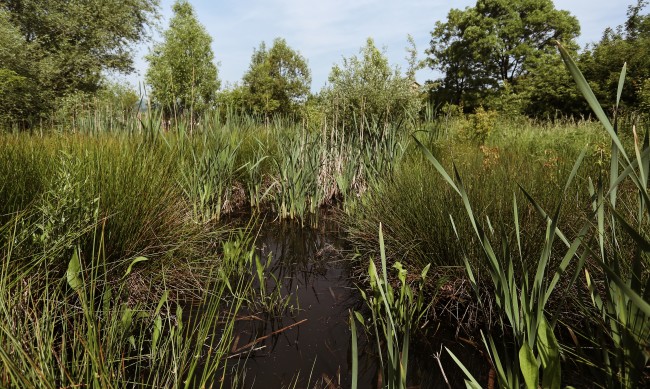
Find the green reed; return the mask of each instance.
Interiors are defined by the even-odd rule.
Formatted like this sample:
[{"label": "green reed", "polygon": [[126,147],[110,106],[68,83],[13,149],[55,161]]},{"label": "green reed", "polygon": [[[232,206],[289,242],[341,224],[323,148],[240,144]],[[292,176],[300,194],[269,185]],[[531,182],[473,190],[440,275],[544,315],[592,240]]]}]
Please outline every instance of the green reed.
[{"label": "green reed", "polygon": [[[143,301],[132,295],[132,274],[142,272],[144,266],[151,266],[146,257],[133,258],[119,279],[109,268],[115,265],[106,258],[105,230],[94,234],[97,238],[89,255],[75,247],[63,274],[52,271],[52,255],[65,253],[68,245],[75,245],[76,237],[69,236],[69,242],[55,241],[49,251],[24,257],[15,256],[25,242],[18,239],[16,226],[20,225],[19,215],[2,229],[8,238],[2,244],[0,274],[0,382],[2,387],[60,387],[83,386],[98,388],[137,386],[162,387],[211,387],[222,380],[232,341],[234,320],[250,286],[249,277],[236,276],[233,271],[243,258],[223,257],[217,271],[207,277],[213,280],[210,287],[191,291],[168,286],[164,277],[162,288],[153,288],[147,292],[158,295],[156,300]],[[202,313],[198,315],[175,297],[180,293],[184,295],[196,294],[202,303]],[[213,340],[214,331],[220,331],[222,336]],[[90,232],[101,226],[89,225]]]}]

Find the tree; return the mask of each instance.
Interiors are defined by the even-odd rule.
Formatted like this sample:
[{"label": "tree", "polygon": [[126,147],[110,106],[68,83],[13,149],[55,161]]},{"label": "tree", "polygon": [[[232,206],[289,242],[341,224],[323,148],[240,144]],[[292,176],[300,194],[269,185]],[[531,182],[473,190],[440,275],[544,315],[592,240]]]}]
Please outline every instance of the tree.
[{"label": "tree", "polygon": [[452,9],[449,13],[446,23],[437,21],[428,50],[430,67],[445,74],[438,82],[440,86],[436,92],[439,102],[450,102],[471,107],[478,106],[483,98],[498,91],[506,83],[514,87],[519,78],[527,74],[529,70],[529,64],[551,54],[556,55],[552,42],[556,40],[571,42],[579,33],[578,20],[566,11],[556,10],[551,0],[478,0],[475,7],[469,7],[464,10]]},{"label": "tree", "polygon": [[627,20],[624,25],[619,26],[615,29],[606,29],[600,42],[586,50],[580,58],[580,65],[586,78],[593,81],[592,88],[602,105],[610,108],[614,106],[617,87],[620,73],[625,62],[627,66],[626,80],[621,99],[623,105],[637,109],[641,108],[650,113],[650,85],[647,81],[650,77],[650,15],[642,13],[649,2],[638,0],[636,4],[628,7]]},{"label": "tree", "polygon": [[385,55],[375,45],[372,39],[368,38],[364,47],[360,49],[358,57],[343,58],[343,65],[334,65],[329,76],[329,86],[322,92],[329,116],[334,120],[336,125],[343,127],[362,129],[369,125],[386,126],[392,124],[400,125],[405,123],[408,119],[416,117],[420,108],[420,100],[418,91],[414,86],[414,80],[408,75],[403,77],[398,67],[391,68]]},{"label": "tree", "polygon": [[[535,61],[530,61],[527,65],[525,74],[519,77],[513,91],[521,102],[519,113],[532,117],[547,119],[567,116],[578,117],[585,114],[589,114],[589,108],[577,87],[571,75],[567,70],[559,55],[549,53]],[[575,55],[577,47],[567,47],[567,49]],[[504,93],[501,89],[498,99]],[[504,108],[498,111],[505,112]]]},{"label": "tree", "polygon": [[264,42],[253,52],[249,69],[243,77],[243,85],[245,93],[244,99],[251,111],[264,114],[268,118],[276,114],[286,115],[296,113],[299,106],[305,102],[309,92],[311,81],[310,71],[306,61],[300,53],[290,48],[285,40],[281,38],[276,38],[271,49],[267,50]]},{"label": "tree", "polygon": [[33,95],[36,86],[33,80],[34,76],[29,59],[29,51],[31,47],[26,43],[19,30],[10,23],[10,16],[6,11],[0,10],[0,125],[9,127],[20,124],[20,119],[29,116],[36,108],[38,101]]},{"label": "tree", "polygon": [[[147,29],[156,21],[159,0],[80,0],[72,2],[68,0],[0,0],[1,25],[0,50],[12,54],[10,61],[3,58],[0,64],[4,81],[0,81],[0,94],[16,96],[18,90],[30,90],[20,111],[12,111],[19,115],[16,119],[25,125],[54,108],[58,98],[78,92],[94,93],[101,88],[102,75],[107,71],[128,72],[133,70],[132,44],[147,36]],[[21,46],[13,47],[19,41]]]},{"label": "tree", "polygon": [[170,26],[163,34],[163,42],[154,46],[153,50],[146,58],[149,62],[149,67],[146,74],[146,82],[151,88],[151,96],[154,103],[162,108],[167,116],[174,114],[182,114],[187,111],[199,114],[213,104],[220,85],[217,68],[214,62],[214,55],[211,47],[212,39],[205,29],[196,18],[195,12],[190,3],[185,0],[177,0],[172,7],[174,15],[170,21]]}]

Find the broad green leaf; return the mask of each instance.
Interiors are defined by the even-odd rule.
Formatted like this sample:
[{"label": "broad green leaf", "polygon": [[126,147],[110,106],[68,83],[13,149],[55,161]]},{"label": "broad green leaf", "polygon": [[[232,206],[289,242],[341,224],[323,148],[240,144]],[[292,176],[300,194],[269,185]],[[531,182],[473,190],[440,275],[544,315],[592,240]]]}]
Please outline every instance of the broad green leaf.
[{"label": "broad green leaf", "polygon": [[145,261],[148,261],[148,258],[141,256],[139,256],[132,261],[128,267],[124,275],[125,278],[127,276],[131,273],[133,266],[137,263]]},{"label": "broad green leaf", "polygon": [[81,266],[77,250],[75,250],[70,261],[69,262],[66,274],[67,281],[69,285],[73,290],[78,291],[83,285],[83,281],[81,277],[80,278]]},{"label": "broad green leaf", "polygon": [[519,361],[521,372],[525,382],[528,389],[537,389],[539,380],[539,370],[537,365],[537,361],[534,355],[532,350],[526,341],[524,343],[519,352]]},{"label": "broad green leaf", "polygon": [[536,346],[542,363],[543,371],[543,378],[542,382],[543,388],[560,389],[561,375],[559,355],[559,345],[554,335],[553,330],[543,315],[538,328],[538,336]]}]

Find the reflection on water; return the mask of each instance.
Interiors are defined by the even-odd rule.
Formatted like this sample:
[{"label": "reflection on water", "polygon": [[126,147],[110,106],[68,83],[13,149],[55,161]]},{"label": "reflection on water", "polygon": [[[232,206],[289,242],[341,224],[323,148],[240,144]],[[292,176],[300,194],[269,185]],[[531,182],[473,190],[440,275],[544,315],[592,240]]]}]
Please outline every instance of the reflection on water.
[{"label": "reflection on water", "polygon": [[[347,320],[349,309],[359,309],[361,303],[355,287],[349,279],[346,264],[340,254],[344,243],[333,223],[324,223],[319,229],[301,228],[299,224],[287,223],[269,223],[261,228],[256,244],[260,258],[272,258],[268,271],[273,274],[279,285],[274,285],[274,280],[267,284],[267,291],[279,287],[284,298],[289,299],[284,314],[272,317],[255,312],[249,312],[249,320],[238,321],[235,331],[236,339],[232,350],[239,350],[242,346],[255,343],[244,350],[255,349],[251,353],[245,352],[239,357],[239,364],[235,367],[245,379],[244,387],[275,388],[286,386],[304,387],[345,388],[350,387],[350,332]],[[374,371],[364,375],[370,381]]]},{"label": "reflection on water", "polygon": [[[303,228],[298,224],[288,223],[269,223],[260,230],[256,245],[260,258],[272,258],[268,271],[274,275],[283,296],[289,300],[283,316],[271,317],[254,312],[255,319],[238,321],[234,351],[261,338],[273,334],[252,346],[256,351],[242,355],[238,374],[245,376],[245,387],[276,388],[290,385],[300,387],[346,388],[350,386],[350,346],[351,338],[348,321],[348,309],[358,310],[361,304],[356,288],[349,279],[346,264],[339,253],[343,248],[343,239],[333,223],[324,223],[319,229]],[[376,371],[361,374],[369,384]],[[276,286],[272,280],[267,286],[268,291]]]},{"label": "reflection on water", "polygon": [[[349,267],[340,253],[344,248],[344,242],[336,224],[325,222],[317,229],[306,228],[297,223],[266,223],[261,227],[256,243],[258,256],[263,259],[270,258],[267,292],[279,287],[285,302],[282,312],[269,315],[253,310],[243,313],[235,328],[235,340],[231,352],[236,357],[229,359],[228,372],[234,372],[224,381],[224,386],[252,388],[349,388],[351,384],[351,336],[348,320],[348,310],[364,311],[363,302],[350,277]],[[437,330],[429,342],[413,342],[409,368],[409,388],[448,388],[441,370],[442,365],[451,387],[464,387],[463,375],[445,351],[441,353],[440,364],[434,357],[445,344],[461,359],[476,378],[487,383],[486,359],[478,354],[476,347],[455,340],[455,329]],[[377,359],[373,343],[369,344],[360,334],[359,388],[377,388],[379,376]]]}]

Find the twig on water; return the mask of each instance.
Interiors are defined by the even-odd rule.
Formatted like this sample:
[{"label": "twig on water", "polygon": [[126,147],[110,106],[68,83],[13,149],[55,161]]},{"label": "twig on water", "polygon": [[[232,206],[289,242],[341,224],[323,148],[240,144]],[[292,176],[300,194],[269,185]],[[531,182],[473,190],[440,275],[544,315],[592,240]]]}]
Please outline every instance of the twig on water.
[{"label": "twig on water", "polygon": [[307,321],[307,319],[304,319],[300,321],[287,326],[273,332],[269,334],[256,339],[253,341],[233,351],[235,353],[239,352],[260,342],[272,336],[299,325]]}]

